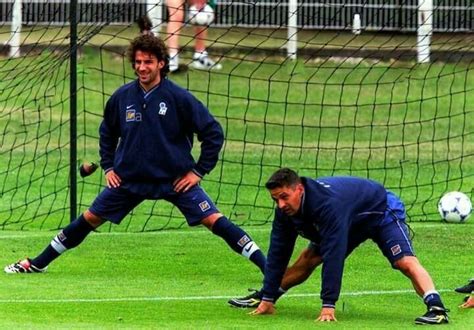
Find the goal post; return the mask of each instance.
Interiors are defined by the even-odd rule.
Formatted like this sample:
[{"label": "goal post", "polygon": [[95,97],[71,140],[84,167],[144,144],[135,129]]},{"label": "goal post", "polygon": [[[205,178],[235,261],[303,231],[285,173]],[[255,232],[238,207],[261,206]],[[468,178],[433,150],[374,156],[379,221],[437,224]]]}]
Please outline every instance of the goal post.
[{"label": "goal post", "polygon": [[22,0],[13,0],[13,7],[11,13],[11,20],[10,39],[8,43],[10,48],[9,51],[9,57],[15,58],[20,56],[21,31],[22,23]]},{"label": "goal post", "polygon": [[433,32],[433,0],[418,0],[418,18],[417,41],[417,61],[420,63],[430,63],[430,54],[431,40]]},{"label": "goal post", "polygon": [[287,39],[288,37],[287,46],[287,53],[289,58],[296,61],[297,55],[297,49],[298,17],[298,10],[297,12],[298,4],[298,0],[288,0],[288,16]]}]

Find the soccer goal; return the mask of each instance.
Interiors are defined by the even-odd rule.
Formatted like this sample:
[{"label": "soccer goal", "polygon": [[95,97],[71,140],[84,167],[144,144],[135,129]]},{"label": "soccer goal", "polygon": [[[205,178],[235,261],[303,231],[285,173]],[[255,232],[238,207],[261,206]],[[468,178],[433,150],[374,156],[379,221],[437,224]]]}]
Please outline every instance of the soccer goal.
[{"label": "soccer goal", "polygon": [[[335,1],[316,2],[308,0],[290,1],[228,1],[216,2],[214,23],[209,26],[206,42],[209,55],[223,65],[221,70],[210,71],[186,70],[168,77],[189,90],[207,106],[225,129],[225,142],[217,167],[201,182],[223,212],[240,225],[260,225],[272,222],[273,206],[264,185],[270,174],[281,166],[295,168],[302,176],[353,175],[378,180],[406,201],[409,221],[440,221],[437,209],[438,200],[446,191],[459,190],[472,197],[474,181],[474,8],[471,1],[434,1],[427,11],[422,1]],[[98,161],[98,130],[105,102],[117,88],[136,78],[124,55],[127,45],[140,32],[135,21],[142,16],[159,17],[153,28],[165,40],[168,17],[164,1],[98,1],[92,0],[66,1],[50,0],[25,2],[0,0],[1,47],[0,70],[0,145],[2,165],[0,171],[0,229],[57,229],[68,223],[73,215],[87,208],[104,186],[104,176],[100,170],[84,179],[75,173],[82,162]],[[186,225],[179,211],[162,202],[146,201],[118,226],[105,227],[101,230],[146,231],[178,228]],[[184,66],[191,61],[194,47],[194,29],[186,17],[180,31],[180,57]],[[420,41],[429,52],[420,58]],[[196,157],[200,147],[195,144]]]}]

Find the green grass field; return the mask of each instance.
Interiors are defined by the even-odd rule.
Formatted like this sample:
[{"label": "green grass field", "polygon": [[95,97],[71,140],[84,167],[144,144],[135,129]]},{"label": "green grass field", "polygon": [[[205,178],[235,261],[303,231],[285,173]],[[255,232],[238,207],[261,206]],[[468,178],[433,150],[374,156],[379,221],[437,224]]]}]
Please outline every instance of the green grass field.
[{"label": "green grass field", "polygon": [[[116,328],[142,329],[146,328],[187,329],[199,328],[226,329],[262,328],[267,329],[307,329],[318,327],[345,329],[403,329],[415,327],[413,320],[424,312],[424,305],[412,290],[409,281],[391,268],[372,242],[366,242],[347,260],[343,282],[342,294],[337,307],[338,322],[333,324],[314,324],[320,305],[320,273],[318,269],[307,282],[291,290],[277,305],[277,315],[256,317],[247,315],[248,310],[230,308],[226,303],[228,298],[246,294],[247,287],[259,288],[262,277],[253,265],[231,251],[220,239],[201,229],[184,229],[150,233],[125,234],[113,233],[92,234],[80,247],[69,252],[53,263],[45,274],[0,275],[0,328],[68,329],[89,328],[111,329]],[[459,329],[472,329],[474,325],[474,310],[462,310],[458,308],[463,296],[452,291],[472,277],[473,223],[457,225],[415,223],[412,227],[415,232],[414,246],[421,261],[431,274],[450,310],[451,324],[442,328]],[[0,265],[4,265],[26,255],[34,255],[50,242],[53,232],[7,232],[0,232]],[[247,228],[249,232],[265,251],[268,245],[269,226]],[[299,240],[296,252],[306,245],[305,240]]]}]

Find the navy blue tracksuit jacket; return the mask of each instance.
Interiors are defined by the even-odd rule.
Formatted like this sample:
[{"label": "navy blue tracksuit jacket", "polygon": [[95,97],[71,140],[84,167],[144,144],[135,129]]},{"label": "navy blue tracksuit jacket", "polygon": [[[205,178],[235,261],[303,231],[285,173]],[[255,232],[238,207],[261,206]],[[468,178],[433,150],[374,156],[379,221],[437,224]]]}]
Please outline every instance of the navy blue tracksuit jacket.
[{"label": "navy blue tracksuit jacket", "polygon": [[[223,132],[220,125],[209,112],[207,108],[190,93],[167,79],[163,79],[158,86],[145,93],[137,80],[123,86],[116,91],[108,101],[105,108],[103,121],[100,127],[100,145],[101,167],[106,171],[113,169],[121,178],[125,182],[150,184],[152,183],[169,182],[192,170],[201,177],[210,172],[216,165],[219,152],[223,144]],[[194,160],[191,153],[194,133],[201,142],[201,151],[198,161]]]},{"label": "navy blue tracksuit jacket", "polygon": [[317,179],[301,178],[306,191],[298,214],[294,216],[288,216],[277,208],[272,229],[270,246],[267,258],[263,291],[264,299],[271,300],[275,297],[292,254],[297,236],[300,235],[320,245],[320,251],[323,261],[321,298],[324,305],[335,305],[340,293],[344,263],[347,251],[349,235],[357,235],[358,231],[367,232],[368,227],[377,226],[383,218],[387,205],[385,188],[379,183],[366,179],[351,177],[329,177]]}]

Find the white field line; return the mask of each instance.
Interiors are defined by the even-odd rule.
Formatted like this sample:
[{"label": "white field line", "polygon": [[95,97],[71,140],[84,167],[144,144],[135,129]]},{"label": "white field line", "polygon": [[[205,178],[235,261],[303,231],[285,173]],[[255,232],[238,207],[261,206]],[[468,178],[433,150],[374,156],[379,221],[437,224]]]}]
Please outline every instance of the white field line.
[{"label": "white field line", "polygon": [[[115,236],[128,235],[192,235],[210,234],[208,229],[194,229],[184,228],[182,229],[178,229],[144,232],[113,232],[93,233],[93,235]],[[21,234],[13,234],[9,235],[7,230],[4,232],[0,231],[0,239],[17,239],[21,238],[44,237],[53,237],[58,233],[55,231],[26,231]],[[412,229],[423,228],[446,228],[450,226],[455,226],[458,224],[432,223],[408,223]],[[246,226],[244,227],[249,233],[260,232],[270,232],[271,228],[270,226],[256,227],[250,227]]]},{"label": "white field line", "polygon": [[[218,300],[226,300],[234,297],[226,296],[184,296],[180,297],[139,297],[105,298],[87,298],[53,299],[0,299],[0,304],[4,304],[15,303],[19,304],[40,303],[92,303],[115,302],[149,302],[158,301],[156,302],[165,301],[195,301]],[[349,296],[389,295],[415,294],[414,290],[410,290],[389,290],[367,291],[358,291],[341,293],[341,298]],[[284,296],[287,298],[296,298],[319,297],[319,293],[301,293],[299,294],[288,294]],[[442,289],[437,292],[443,292],[454,291],[448,289]]]}]

